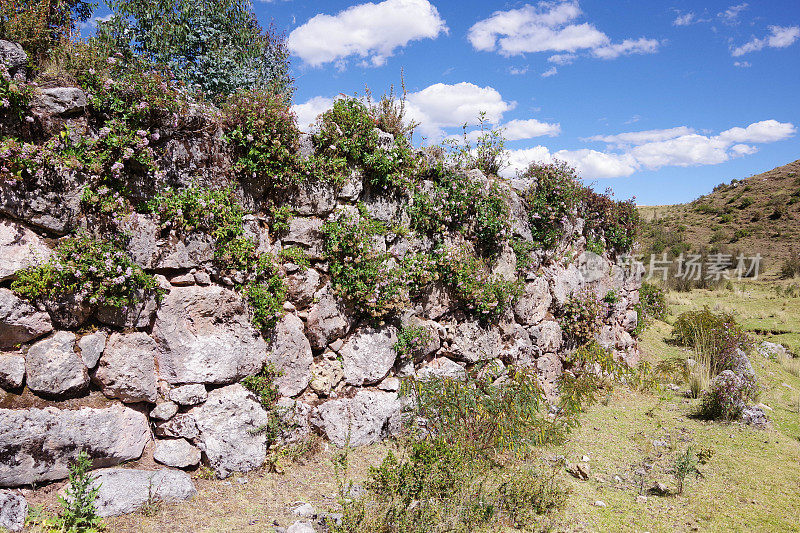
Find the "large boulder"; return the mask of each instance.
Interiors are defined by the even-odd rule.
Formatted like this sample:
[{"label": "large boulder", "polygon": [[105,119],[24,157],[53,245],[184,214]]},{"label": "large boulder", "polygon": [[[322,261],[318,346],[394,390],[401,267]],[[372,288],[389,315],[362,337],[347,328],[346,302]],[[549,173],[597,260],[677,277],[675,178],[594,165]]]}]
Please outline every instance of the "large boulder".
[{"label": "large boulder", "polygon": [[348,385],[362,386],[376,384],[382,380],[393,366],[397,356],[394,346],[397,341],[397,329],[393,326],[377,329],[367,326],[362,326],[347,340],[339,351],[343,361],[344,377]]},{"label": "large boulder", "polygon": [[14,532],[23,530],[28,513],[28,505],[26,499],[20,494],[12,491],[4,490],[0,492],[0,529]]},{"label": "large boulder", "polygon": [[37,234],[24,226],[8,220],[0,220],[0,268],[0,282],[13,278],[16,272],[32,265],[46,262],[52,253]]},{"label": "large boulder", "polygon": [[434,359],[427,363],[417,371],[417,379],[424,381],[436,378],[458,380],[463,381],[466,377],[466,372],[465,368],[454,361],[446,357],[440,357]]},{"label": "large boulder", "polygon": [[23,356],[17,353],[8,353],[0,352],[0,388],[11,390],[21,387],[25,376],[25,360]]},{"label": "large boulder", "polygon": [[217,286],[174,287],[163,301],[157,315],[152,335],[157,344],[157,358],[160,377],[172,384],[191,383],[227,384],[260,371],[266,359],[266,345],[259,332],[251,325],[242,298],[233,291]]},{"label": "large boulder", "polygon": [[199,464],[201,457],[201,451],[184,439],[179,439],[160,439],[156,441],[153,456],[154,460],[159,463],[168,466],[178,468],[186,468],[196,466]]},{"label": "large boulder", "polygon": [[97,514],[102,517],[118,516],[135,512],[149,504],[160,502],[172,502],[190,499],[195,496],[197,492],[189,474],[175,470],[163,469],[152,471],[138,470],[123,468],[110,468],[93,472],[94,480],[92,486],[98,488],[98,494],[95,503]]},{"label": "large boulder", "polygon": [[310,308],[306,324],[308,338],[313,348],[318,349],[323,349],[329,344],[344,336],[352,326],[352,321],[346,314],[343,306],[336,297],[331,286],[327,285],[315,293],[316,304]]},{"label": "large boulder", "polygon": [[43,88],[37,96],[31,102],[32,107],[37,111],[44,112],[48,114],[65,116],[79,114],[83,112],[87,104],[87,99],[86,94],[82,89],[75,87],[55,87],[51,88]]},{"label": "large boulder", "polygon": [[246,472],[261,466],[266,458],[267,448],[267,434],[262,430],[270,421],[269,415],[251,393],[239,384],[234,384],[211,391],[206,402],[190,411],[196,421],[199,432],[198,445],[205,455],[210,466],[219,478],[224,478],[235,472]]},{"label": "large boulder", "polygon": [[323,403],[312,411],[311,424],[325,435],[331,442],[340,447],[370,445],[390,436],[398,434],[401,428],[401,418],[402,404],[396,393],[367,390],[361,390],[352,398],[337,399]]},{"label": "large boulder", "polygon": [[21,45],[17,43],[1,39],[0,40],[0,63],[6,66],[9,71],[12,71],[27,65],[28,61],[28,57]]},{"label": "large boulder", "polygon": [[31,346],[26,356],[26,365],[27,385],[33,392],[44,396],[58,398],[77,394],[83,392],[88,387],[89,377],[87,369],[81,358],[74,350],[76,337],[74,333],[63,331],[59,331],[50,337],[40,341]]},{"label": "large boulder", "polygon": [[491,327],[485,328],[475,321],[458,323],[453,334],[453,339],[447,354],[457,359],[472,363],[497,358],[500,354],[502,346],[501,337],[499,330]]},{"label": "large boulder", "polygon": [[545,318],[552,302],[552,298],[547,280],[543,277],[537,277],[525,284],[524,292],[514,304],[514,313],[519,323],[526,325],[533,325],[537,324]]},{"label": "large boulder", "polygon": [[155,364],[156,345],[152,338],[145,333],[135,332],[127,334],[113,333],[109,339],[95,375],[96,381],[100,383],[103,393],[110,398],[118,398],[125,402],[135,402],[146,401],[154,404],[158,396],[157,378]]},{"label": "large boulder", "polygon": [[146,415],[121,405],[115,405],[104,409],[84,408],[77,410],[61,410],[56,408],[11,410],[0,408],[0,486],[16,486],[63,479],[69,475],[68,465],[73,462],[81,451],[87,451],[92,459],[94,467],[112,466],[139,458],[150,439],[150,429]]},{"label": "large boulder", "polygon": [[553,297],[558,305],[564,305],[569,299],[571,295],[583,288],[584,284],[583,276],[573,262],[566,268],[556,266],[552,267],[545,272],[550,282]]},{"label": "large boulder", "polygon": [[53,327],[50,317],[47,313],[38,310],[26,301],[18,297],[10,289],[0,288],[0,348],[7,348],[36,339],[52,331]]},{"label": "large boulder", "polygon": [[288,312],[276,326],[271,346],[271,350],[268,360],[280,374],[273,382],[281,396],[295,396],[301,393],[308,385],[311,379],[311,366],[313,362],[313,355],[310,343],[304,334],[304,324],[298,317]]},{"label": "large boulder", "polygon": [[287,292],[287,300],[289,301],[299,309],[303,309],[307,307],[312,303],[320,281],[320,276],[318,272],[311,268],[307,268],[288,276],[285,281]]}]

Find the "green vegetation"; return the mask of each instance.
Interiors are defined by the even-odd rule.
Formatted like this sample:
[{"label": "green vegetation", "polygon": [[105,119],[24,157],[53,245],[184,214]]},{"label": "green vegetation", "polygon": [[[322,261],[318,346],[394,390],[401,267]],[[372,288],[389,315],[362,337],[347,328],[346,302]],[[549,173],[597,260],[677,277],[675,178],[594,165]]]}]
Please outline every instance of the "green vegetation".
[{"label": "green vegetation", "polygon": [[398,339],[394,345],[394,349],[400,358],[405,359],[415,359],[419,356],[422,349],[431,342],[431,333],[429,329],[424,326],[414,325],[403,326],[398,335]]},{"label": "green vegetation", "polygon": [[156,280],[141,269],[123,250],[120,242],[94,238],[87,234],[81,234],[60,241],[52,258],[46,263],[29,267],[18,272],[10,288],[23,297],[32,300],[58,299],[71,295],[87,300],[90,304],[105,305],[120,308],[132,305],[158,293]]},{"label": "green vegetation", "polygon": [[571,295],[565,304],[560,308],[558,319],[566,339],[573,347],[578,347],[593,341],[599,331],[602,318],[601,313],[603,304],[597,297],[593,291],[587,290]]},{"label": "green vegetation", "polygon": [[264,408],[268,410],[274,408],[280,396],[277,388],[274,383],[275,378],[280,375],[273,367],[270,363],[267,363],[258,374],[246,377],[240,382],[243,386],[255,394]]},{"label": "green vegetation", "polygon": [[38,59],[44,57],[51,48],[69,37],[78,23],[88,20],[92,13],[94,7],[93,3],[80,0],[64,0],[60,1],[42,0],[4,0],[0,5],[0,34],[5,39],[20,43],[24,49]]}]

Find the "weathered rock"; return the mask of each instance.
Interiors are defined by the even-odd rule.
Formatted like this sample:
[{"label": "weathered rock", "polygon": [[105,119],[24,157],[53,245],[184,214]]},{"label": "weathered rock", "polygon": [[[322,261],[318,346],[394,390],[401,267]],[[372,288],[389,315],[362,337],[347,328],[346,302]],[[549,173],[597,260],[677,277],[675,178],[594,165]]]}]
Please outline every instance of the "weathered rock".
[{"label": "weathered rock", "polygon": [[765,341],[760,344],[756,348],[759,354],[767,358],[771,359],[775,359],[779,356],[783,355],[784,356],[788,354],[788,353],[785,347],[779,344]]},{"label": "weathered rock", "polygon": [[460,360],[472,363],[497,358],[501,350],[501,336],[499,330],[495,328],[484,328],[477,321],[457,323],[453,336],[453,340],[447,354]]},{"label": "weathered rock", "polygon": [[[313,140],[313,135],[306,133],[301,133],[298,138],[299,155],[303,159],[307,159],[315,154],[315,150]],[[298,126],[301,128],[305,128],[310,125],[299,124]]]},{"label": "weathered rock", "polygon": [[553,296],[557,304],[561,305],[565,304],[571,295],[583,288],[584,282],[582,274],[574,264],[570,264],[566,269],[559,267],[553,267],[547,270],[546,272],[549,279]]},{"label": "weathered rock", "polygon": [[374,128],[373,132],[374,131],[378,137],[377,142],[377,148],[384,150],[390,150],[395,144],[394,140],[394,136],[390,133],[383,131],[378,128]]},{"label": "weathered rock", "polygon": [[207,392],[205,386],[201,384],[187,384],[170,390],[169,395],[170,400],[182,406],[192,406],[197,405],[203,402],[207,399]]},{"label": "weathered rock", "polygon": [[286,533],[316,533],[312,523],[306,520],[299,520],[291,524],[286,531]]},{"label": "weathered rock", "polygon": [[363,202],[369,216],[382,222],[387,222],[403,223],[408,220],[408,216],[403,207],[407,200],[398,194],[390,194],[383,190],[379,189],[368,189],[364,195]]},{"label": "weathered rock", "polygon": [[164,465],[177,468],[186,468],[195,466],[199,464],[201,457],[201,451],[184,439],[158,439],[155,444],[155,449],[153,455],[155,461]]},{"label": "weathered rock", "polygon": [[300,245],[305,248],[309,256],[313,259],[319,259],[322,257],[323,241],[323,236],[321,229],[323,222],[321,219],[315,218],[293,217],[289,223],[289,228],[282,240],[283,244]]},{"label": "weathered rock", "polygon": [[145,269],[152,269],[159,257],[158,240],[159,227],[157,223],[154,215],[132,213],[122,218],[120,225],[121,230],[130,235],[130,239],[127,240],[126,245],[127,252],[135,262]]},{"label": "weathered rock", "polygon": [[337,300],[330,285],[326,285],[315,294],[317,303],[309,309],[306,325],[306,332],[313,349],[323,349],[330,343],[344,336],[352,326],[352,321],[345,313],[343,305]]},{"label": "weathered rock", "polygon": [[566,471],[571,475],[576,478],[584,481],[588,480],[591,475],[591,468],[588,463],[581,462],[579,463],[567,463],[566,467]]},{"label": "weathered rock", "polygon": [[312,303],[320,281],[319,273],[315,269],[308,268],[286,277],[285,283],[287,290],[287,299],[299,309],[303,309],[307,307]]},{"label": "weathered rock", "polygon": [[293,207],[295,212],[302,216],[325,216],[331,212],[336,206],[336,193],[333,184],[323,181],[304,182],[303,186],[297,188],[291,195],[289,202]]},{"label": "weathered rock", "polygon": [[763,409],[757,406],[748,406],[743,409],[741,417],[743,423],[762,429],[770,426],[770,421]]},{"label": "weathered rock", "polygon": [[154,428],[154,432],[156,436],[177,438],[194,439],[198,437],[199,431],[194,416],[190,413],[176,414],[167,420],[156,424]]},{"label": "weathered rock", "polygon": [[156,371],[154,355],[156,351],[156,343],[145,333],[136,332],[128,334],[113,333],[110,337],[94,377],[97,382],[101,385],[103,393],[110,398],[118,398],[125,402],[133,403],[143,401],[154,403],[158,396]]},{"label": "weathered rock", "polygon": [[402,317],[401,324],[403,328],[416,328],[420,333],[419,337],[414,341],[419,343],[413,354],[416,359],[421,359],[433,354],[439,350],[441,346],[441,340],[445,335],[445,328],[436,322],[429,320],[422,319],[416,316]]},{"label": "weathered rock", "polygon": [[274,381],[279,393],[283,396],[295,396],[303,391],[308,385],[311,379],[311,372],[310,368],[313,361],[313,356],[311,346],[304,334],[304,323],[296,316],[287,312],[276,327],[268,359],[280,374]]},{"label": "weathered rock", "polygon": [[536,371],[541,385],[547,395],[552,398],[556,391],[557,382],[563,372],[563,364],[559,356],[553,353],[549,353],[543,355],[536,359]]},{"label": "weathered rock", "polygon": [[323,359],[315,363],[311,367],[311,374],[312,376],[310,384],[311,388],[315,392],[324,396],[328,396],[333,388],[340,383],[344,376],[342,363],[336,359],[323,358]]},{"label": "weathered rock", "polygon": [[0,282],[13,278],[16,272],[31,265],[45,263],[50,257],[52,252],[35,232],[15,222],[0,219],[0,258]]},{"label": "weathered rock", "polygon": [[92,369],[97,365],[106,345],[108,334],[103,331],[98,331],[81,337],[78,342],[80,353],[82,359],[87,368]]},{"label": "weathered rock", "polygon": [[[579,256],[576,261],[578,269],[585,283],[592,283],[597,282],[608,276],[610,271],[610,263],[600,255],[589,251],[586,251]],[[602,298],[605,294],[600,295]]]},{"label": "weathered rock", "polygon": [[197,492],[188,473],[166,469],[152,471],[138,470],[123,468],[111,468],[99,470],[93,473],[95,478],[91,486],[99,488],[95,504],[98,516],[105,517],[134,513],[149,503],[182,501],[193,498]]},{"label": "weathered rock", "polygon": [[422,381],[430,379],[434,377],[443,379],[464,380],[466,376],[466,372],[465,368],[449,358],[444,357],[440,357],[432,360],[423,366],[417,373],[417,378]]},{"label": "weathered rock", "polygon": [[75,329],[83,325],[90,317],[93,311],[93,306],[90,304],[89,299],[85,294],[70,294],[43,301],[44,305],[55,327],[59,329]]},{"label": "weathered rock", "polygon": [[543,352],[556,352],[562,347],[562,330],[558,322],[552,320],[548,320],[530,328],[529,332],[533,341],[539,348]]},{"label": "weathered rock", "polygon": [[0,529],[6,530],[11,532],[22,531],[28,514],[28,505],[26,499],[21,494],[6,490],[0,490]]},{"label": "weathered rock", "polygon": [[132,328],[136,328],[140,329],[149,327],[151,325],[158,306],[154,294],[146,294],[140,291],[137,301],[130,305],[122,307],[108,306],[100,306],[96,313],[96,317],[99,322],[107,325],[125,329]]},{"label": "weathered rock", "polygon": [[53,115],[60,115],[65,116],[79,114],[83,112],[87,103],[86,93],[82,89],[75,87],[56,87],[41,89],[40,94],[36,95],[32,101],[31,104],[35,111],[42,112]]},{"label": "weathered rock", "polygon": [[331,442],[340,447],[347,445],[358,446],[372,444],[400,432],[402,404],[396,393],[367,390],[361,390],[352,398],[339,399],[326,402],[315,408],[311,415],[311,424],[323,432]]},{"label": "weathered rock", "polygon": [[23,356],[17,353],[6,353],[0,352],[0,388],[8,390],[17,389],[22,386],[25,374],[25,360]]},{"label": "weathered rock", "polygon": [[514,312],[517,319],[521,324],[528,325],[535,325],[542,321],[546,316],[549,308],[552,302],[552,298],[547,281],[544,277],[538,277],[526,283],[523,293],[514,305]]},{"label": "weathered rock", "polygon": [[24,220],[30,225],[39,227],[60,235],[68,233],[77,227],[80,217],[80,209],[83,187],[76,175],[76,171],[44,171],[22,180],[5,180],[0,183],[0,213],[18,220]]},{"label": "weathered rock", "polygon": [[49,338],[39,341],[30,347],[26,356],[26,365],[27,385],[33,392],[50,397],[63,397],[82,392],[88,387],[89,379],[87,369],[79,355],[74,350],[76,336],[72,332],[59,331]]},{"label": "weathered rock", "polygon": [[21,45],[17,43],[0,39],[0,63],[4,64],[10,72],[11,71],[26,66],[28,62],[28,57]]},{"label": "weathered rock", "polygon": [[391,325],[378,330],[363,325],[347,340],[339,352],[343,360],[344,377],[347,384],[359,386],[375,384],[382,380],[393,366],[397,355],[393,347],[397,341],[397,329]]},{"label": "weathered rock", "polygon": [[425,317],[433,320],[437,320],[450,311],[452,307],[452,300],[446,286],[441,282],[435,282],[431,287],[430,292],[422,297],[423,313]]},{"label": "weathered rock", "polygon": [[266,359],[266,343],[250,323],[241,297],[232,291],[218,286],[200,287],[175,287],[164,299],[158,312],[152,335],[158,346],[157,357],[160,376],[170,383],[201,383],[220,384],[231,383],[261,370]]},{"label": "weathered rock", "polygon": [[621,322],[621,325],[625,331],[629,332],[633,332],[636,328],[638,324],[638,315],[637,311],[633,310],[627,310],[624,315]]},{"label": "weathered rock", "polygon": [[150,417],[159,420],[168,420],[172,418],[176,414],[178,410],[178,406],[174,402],[168,401],[157,404],[155,408],[150,411]]},{"label": "weathered rock", "polygon": [[12,410],[0,409],[0,486],[17,486],[61,479],[68,477],[68,466],[81,451],[87,451],[92,458],[94,467],[111,466],[140,457],[145,446],[150,438],[150,431],[146,415],[121,405],[115,405],[105,409],[82,408],[78,410],[60,410],[56,408]]},{"label": "weathered rock", "polygon": [[497,257],[492,268],[492,274],[501,278],[506,281],[515,281],[517,278],[517,261],[516,256],[513,250],[508,244],[504,244]]},{"label": "weathered rock", "polygon": [[43,312],[39,311],[26,301],[18,297],[10,289],[0,288],[0,348],[9,348],[21,343],[25,343],[38,338],[52,331],[52,323],[48,314]]},{"label": "weathered rock", "polygon": [[187,286],[195,284],[195,279],[193,274],[186,273],[174,276],[169,280],[170,284],[176,286]]},{"label": "weathered rock", "polygon": [[338,197],[344,200],[355,201],[359,198],[364,188],[363,181],[363,177],[360,171],[357,170],[353,171],[339,191]]},{"label": "weathered rock", "polygon": [[206,402],[190,411],[194,416],[200,433],[197,442],[218,477],[223,478],[234,472],[246,472],[259,467],[265,460],[267,451],[266,434],[258,430],[269,423],[269,415],[247,390],[238,383],[210,391]]}]

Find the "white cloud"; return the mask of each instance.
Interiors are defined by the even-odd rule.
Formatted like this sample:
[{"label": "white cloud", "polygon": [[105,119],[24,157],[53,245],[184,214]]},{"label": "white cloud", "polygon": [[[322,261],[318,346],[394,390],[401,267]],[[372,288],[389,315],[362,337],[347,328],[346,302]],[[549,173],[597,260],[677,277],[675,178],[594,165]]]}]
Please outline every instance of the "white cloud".
[{"label": "white cloud", "polygon": [[733,25],[738,24],[738,18],[742,11],[743,11],[748,7],[748,3],[742,3],[737,5],[733,5],[723,12],[719,13],[718,15],[726,24]]},{"label": "white cloud", "polygon": [[[715,136],[698,134],[691,128],[685,127],[624,133],[607,136],[596,136],[583,140],[608,142],[610,150],[602,151],[587,149],[550,151],[542,146],[509,152],[510,167],[503,172],[507,176],[512,176],[519,170],[524,170],[532,161],[551,162],[555,159],[562,160],[574,166],[584,178],[606,178],[626,176],[643,169],[653,170],[668,166],[684,167],[719,164],[734,158],[756,153],[758,148],[751,145],[774,142],[790,138],[797,133],[797,129],[792,123],[782,123],[775,120],[766,120],[743,127],[737,127],[726,130]],[[615,146],[617,151],[610,151]]]},{"label": "white cloud", "polygon": [[641,120],[641,116],[637,114],[633,116],[628,120],[623,123],[627,125],[629,124],[632,124],[640,121]]},{"label": "white cloud", "polygon": [[751,67],[751,63],[747,61],[736,61],[735,63],[734,61],[734,66],[741,68],[747,68]]},{"label": "white cloud", "polygon": [[301,131],[308,131],[310,127],[315,121],[318,115],[333,107],[334,99],[318,96],[310,99],[302,104],[296,104],[291,107],[292,112],[297,116],[297,124]]},{"label": "white cloud", "polygon": [[557,123],[550,123],[542,122],[536,119],[520,120],[515,120],[510,121],[502,126],[504,130],[504,137],[510,141],[528,139],[541,136],[548,136],[552,137],[557,136],[561,133],[561,126]]},{"label": "white cloud", "polygon": [[319,66],[325,63],[342,61],[351,56],[357,56],[373,66],[382,66],[397,48],[406,46],[410,41],[437,37],[448,30],[437,9],[427,0],[386,0],[380,3],[367,3],[353,6],[335,15],[318,14],[290,33],[287,42],[290,51],[311,66]]},{"label": "white cloud", "polygon": [[594,56],[603,59],[613,59],[623,55],[640,54],[651,54],[656,52],[659,45],[659,41],[652,39],[641,38],[637,40],[626,39],[621,43],[608,45],[596,48],[592,52]]},{"label": "white cloud", "polygon": [[418,131],[432,142],[438,142],[444,135],[444,128],[459,127],[464,124],[475,125],[481,112],[486,112],[485,120],[492,125],[500,122],[504,113],[515,108],[516,102],[506,102],[498,91],[490,86],[480,87],[466,81],[451,85],[438,83],[417,92],[409,93],[405,104],[410,118],[420,123]]},{"label": "white cloud", "polygon": [[673,22],[673,26],[688,26],[698,21],[694,12],[690,12],[683,14],[679,14]]},{"label": "white cloud", "polygon": [[790,46],[800,38],[800,26],[783,27],[779,26],[770,26],[770,35],[761,39],[755,38],[743,45],[732,50],[732,56],[738,57],[748,53],[761,50],[766,47],[775,48],[784,48]]},{"label": "white cloud", "polygon": [[557,67],[553,66],[541,74],[541,77],[545,78],[550,77],[558,73]]},{"label": "white cloud", "polygon": [[557,54],[553,55],[548,58],[548,62],[550,62],[559,65],[567,65],[573,63],[577,56],[574,54],[566,53],[564,54]]},{"label": "white cloud", "polygon": [[108,22],[114,17],[113,13],[105,16],[97,17],[93,17],[86,21],[78,23],[78,28],[81,30],[93,29],[97,28],[99,23],[104,22]]},{"label": "white cloud", "polygon": [[542,2],[535,6],[526,4],[523,8],[494,12],[490,18],[479,21],[469,29],[468,38],[474,48],[481,51],[498,51],[501,55],[508,56],[534,52],[567,52],[571,54],[583,50],[590,50],[597,57],[608,59],[632,53],[653,53],[658,49],[659,42],[651,39],[627,40],[615,45],[608,36],[590,23],[574,23],[581,13],[577,0],[568,0],[557,3],[553,2]]},{"label": "white cloud", "polygon": [[529,67],[510,67],[508,72],[512,75],[523,75],[527,73],[529,69],[527,68]]},{"label": "white cloud", "polygon": [[782,123],[775,120],[767,120],[751,124],[745,128],[735,127],[722,132],[719,137],[724,140],[733,143],[768,143],[788,139],[797,133],[796,127],[790,123]]}]

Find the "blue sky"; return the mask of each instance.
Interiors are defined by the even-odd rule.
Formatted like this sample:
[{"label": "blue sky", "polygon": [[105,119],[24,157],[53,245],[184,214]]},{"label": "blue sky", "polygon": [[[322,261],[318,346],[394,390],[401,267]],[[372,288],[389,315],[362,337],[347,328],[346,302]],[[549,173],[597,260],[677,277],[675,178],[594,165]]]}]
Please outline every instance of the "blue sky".
[{"label": "blue sky", "polygon": [[344,1],[256,0],[253,6],[263,26],[273,23],[288,37],[296,83],[295,108],[303,127],[339,94],[363,93],[366,84],[375,96],[398,84],[403,70],[412,114],[422,122],[414,141],[432,143],[460,131],[460,123],[475,122],[481,109],[496,125],[505,127],[513,165],[504,172],[509,176],[533,160],[565,159],[598,189],[612,188],[620,199],[636,196],[638,203],[647,205],[690,201],[722,182],[762,172],[800,158],[800,4],[797,0],[751,1],[566,0],[539,3],[433,0]]}]

